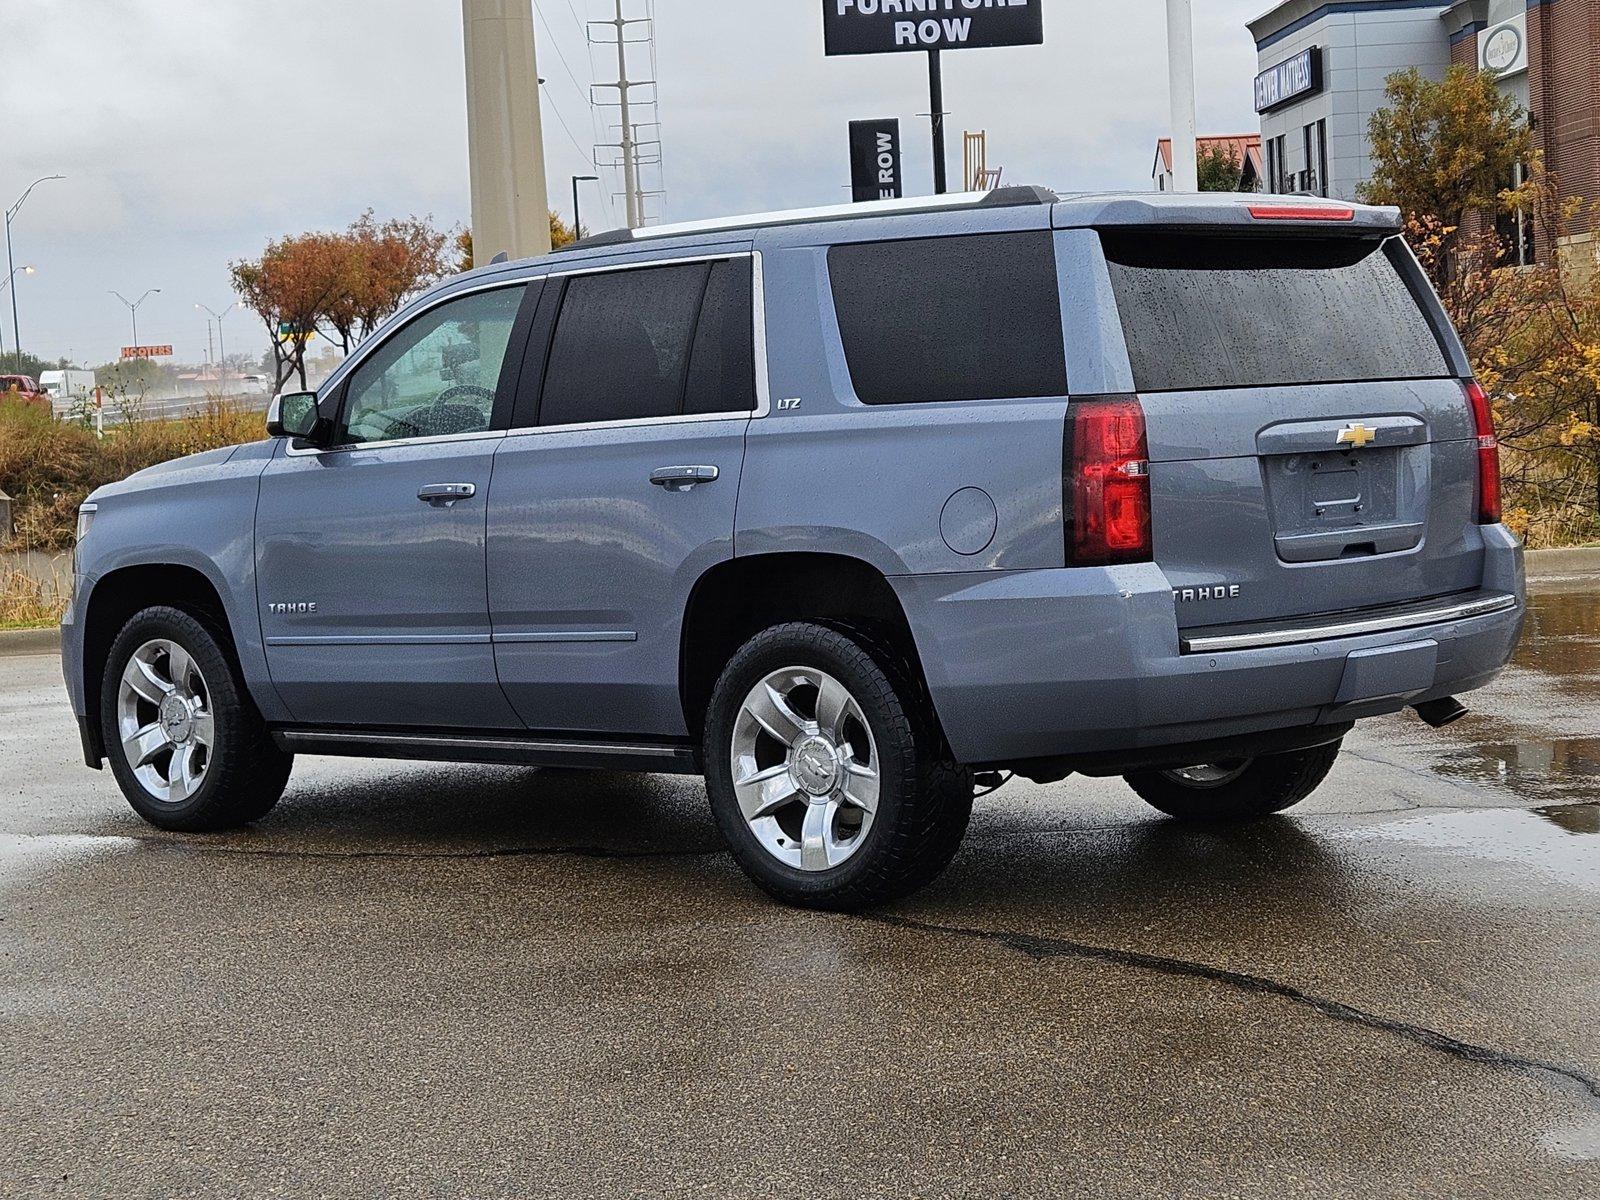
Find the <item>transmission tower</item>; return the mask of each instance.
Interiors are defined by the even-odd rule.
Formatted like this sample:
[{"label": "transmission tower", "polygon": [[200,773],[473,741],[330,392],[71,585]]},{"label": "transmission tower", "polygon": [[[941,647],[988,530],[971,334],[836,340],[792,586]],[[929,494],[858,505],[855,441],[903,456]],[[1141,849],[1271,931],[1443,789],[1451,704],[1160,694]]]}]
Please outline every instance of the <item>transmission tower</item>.
[{"label": "transmission tower", "polygon": [[[650,60],[654,62],[654,16],[627,17],[623,0],[614,0],[614,17],[588,22],[590,44],[616,48],[617,80],[593,83],[590,101],[597,107],[619,109],[619,142],[597,144],[595,159],[597,167],[621,170],[627,225],[631,230],[647,223],[647,198],[661,196],[661,187],[647,188],[642,181],[642,168],[661,166],[660,124],[655,80],[629,77],[628,46],[649,45]],[[615,90],[616,101],[600,99],[597,94]],[[615,151],[615,161],[602,151]]]}]

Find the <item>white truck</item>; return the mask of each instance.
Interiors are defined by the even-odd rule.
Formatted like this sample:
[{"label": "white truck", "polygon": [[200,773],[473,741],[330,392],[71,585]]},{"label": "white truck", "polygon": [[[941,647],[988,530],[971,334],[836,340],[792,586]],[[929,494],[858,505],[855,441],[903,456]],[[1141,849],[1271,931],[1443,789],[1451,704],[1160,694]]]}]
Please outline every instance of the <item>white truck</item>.
[{"label": "white truck", "polygon": [[39,379],[41,391],[49,395],[53,413],[58,417],[70,414],[74,406],[87,399],[92,399],[96,383],[96,375],[92,370],[59,369],[43,371]]}]

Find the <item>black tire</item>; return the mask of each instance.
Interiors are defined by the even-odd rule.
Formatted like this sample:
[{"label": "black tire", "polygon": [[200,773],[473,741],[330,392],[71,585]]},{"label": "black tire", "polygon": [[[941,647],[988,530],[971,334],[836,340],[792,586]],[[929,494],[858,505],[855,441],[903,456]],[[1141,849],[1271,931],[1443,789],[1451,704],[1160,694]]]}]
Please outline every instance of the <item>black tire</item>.
[{"label": "black tire", "polygon": [[[150,824],[174,832],[211,832],[239,827],[259,819],[274,807],[286,787],[294,757],[276,747],[223,645],[227,635],[187,612],[169,607],[150,607],[138,613],[123,626],[109,652],[101,689],[100,720],[106,753],[116,780],[132,808]],[[189,654],[204,681],[208,709],[214,726],[213,745],[208,748],[203,777],[192,794],[181,800],[165,800],[144,786],[124,750],[119,728],[119,698],[123,674],[136,650],[157,639],[173,642]]]},{"label": "black tire", "polygon": [[1173,772],[1156,770],[1127,774],[1124,779],[1142,799],[1175,819],[1200,823],[1239,823],[1254,820],[1285,810],[1309,796],[1326,778],[1343,746],[1341,741],[1313,748],[1251,759],[1223,781],[1209,784],[1186,781]]},{"label": "black tire", "polygon": [[[712,810],[725,839],[740,866],[758,886],[783,903],[814,909],[852,911],[883,904],[926,885],[950,863],[967,828],[973,801],[972,772],[952,761],[927,697],[910,668],[863,630],[842,631],[807,622],[770,627],[747,642],[733,657],[716,684],[707,714],[703,755]],[[876,744],[879,791],[874,818],[854,853],[838,866],[809,872],[785,864],[763,847],[741,812],[733,782],[734,725],[746,695],[770,673],[790,667],[818,668],[842,683],[858,704]]]}]

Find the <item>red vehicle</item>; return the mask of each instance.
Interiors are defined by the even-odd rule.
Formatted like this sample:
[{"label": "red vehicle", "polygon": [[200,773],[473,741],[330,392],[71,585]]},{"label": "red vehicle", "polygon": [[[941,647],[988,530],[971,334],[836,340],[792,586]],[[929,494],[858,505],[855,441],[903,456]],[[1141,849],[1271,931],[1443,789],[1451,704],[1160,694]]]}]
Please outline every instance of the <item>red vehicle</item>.
[{"label": "red vehicle", "polygon": [[24,403],[49,408],[49,397],[41,391],[35,379],[29,376],[20,374],[0,374],[0,398],[9,398],[14,391],[17,399]]}]

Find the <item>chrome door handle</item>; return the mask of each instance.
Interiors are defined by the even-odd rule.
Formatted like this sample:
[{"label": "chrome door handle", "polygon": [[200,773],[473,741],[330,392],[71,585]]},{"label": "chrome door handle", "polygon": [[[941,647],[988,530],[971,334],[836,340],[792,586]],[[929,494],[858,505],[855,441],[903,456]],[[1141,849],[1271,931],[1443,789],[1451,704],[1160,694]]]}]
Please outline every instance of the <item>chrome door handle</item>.
[{"label": "chrome door handle", "polygon": [[663,487],[670,491],[679,492],[689,490],[696,486],[716,481],[719,477],[719,467],[712,465],[700,465],[696,466],[677,466],[658,468],[649,475],[651,484]]},{"label": "chrome door handle", "polygon": [[435,505],[448,507],[459,501],[472,498],[477,491],[474,483],[453,483],[451,484],[432,484],[423,486],[417,494],[419,500]]}]

